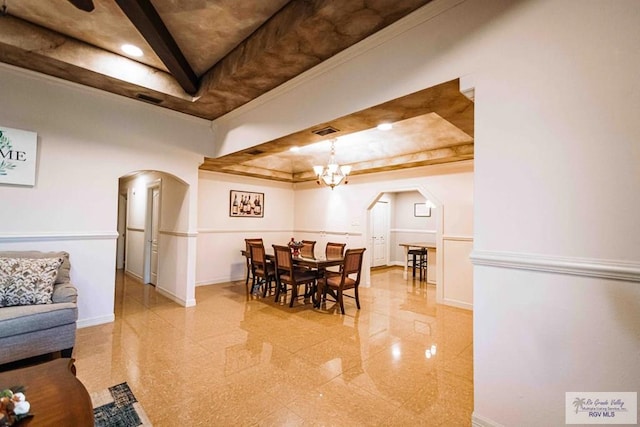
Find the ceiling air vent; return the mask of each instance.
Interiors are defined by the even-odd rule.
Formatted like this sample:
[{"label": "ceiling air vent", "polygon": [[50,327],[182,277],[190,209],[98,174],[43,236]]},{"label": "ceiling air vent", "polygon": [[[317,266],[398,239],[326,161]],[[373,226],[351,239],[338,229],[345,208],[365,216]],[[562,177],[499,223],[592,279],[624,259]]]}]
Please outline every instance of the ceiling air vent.
[{"label": "ceiling air vent", "polygon": [[159,104],[163,101],[162,100],[157,98],[140,93],[136,95],[137,98],[144,101],[155,104]]},{"label": "ceiling air vent", "polygon": [[319,129],[312,131],[312,133],[313,133],[320,136],[326,136],[326,135],[334,133],[339,132],[339,130],[334,128],[330,126],[327,126],[327,127]]}]

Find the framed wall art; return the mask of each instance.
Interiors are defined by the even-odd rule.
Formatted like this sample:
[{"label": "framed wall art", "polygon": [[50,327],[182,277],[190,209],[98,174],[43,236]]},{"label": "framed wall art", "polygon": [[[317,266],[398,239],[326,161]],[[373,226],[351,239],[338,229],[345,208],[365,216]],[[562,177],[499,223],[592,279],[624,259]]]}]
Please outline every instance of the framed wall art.
[{"label": "framed wall art", "polygon": [[0,126],[0,184],[5,184],[31,186],[35,186],[37,149],[37,133],[33,132]]},{"label": "framed wall art", "polygon": [[229,215],[232,217],[243,217],[262,218],[264,215],[264,193],[230,190],[230,196]]},{"label": "framed wall art", "polygon": [[414,216],[417,217],[430,217],[431,215],[431,208],[426,205],[428,204],[424,203],[414,203]]}]

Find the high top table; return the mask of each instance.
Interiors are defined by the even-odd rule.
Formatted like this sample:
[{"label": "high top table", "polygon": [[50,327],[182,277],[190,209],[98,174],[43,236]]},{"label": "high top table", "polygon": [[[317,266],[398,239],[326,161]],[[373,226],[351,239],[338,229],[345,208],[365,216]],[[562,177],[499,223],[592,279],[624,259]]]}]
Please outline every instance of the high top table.
[{"label": "high top table", "polygon": [[0,389],[23,386],[26,399],[30,404],[30,413],[34,416],[23,419],[18,426],[94,426],[93,408],[89,394],[84,386],[76,377],[74,373],[73,359],[65,358],[60,358],[52,361],[36,365],[0,373]]},{"label": "high top table", "polygon": [[420,242],[412,242],[410,243],[401,243],[398,245],[404,247],[405,253],[405,259],[403,277],[406,280],[408,277],[408,269],[409,251],[411,248],[426,249],[428,253],[429,248],[430,249],[436,250],[436,245],[432,243]]}]

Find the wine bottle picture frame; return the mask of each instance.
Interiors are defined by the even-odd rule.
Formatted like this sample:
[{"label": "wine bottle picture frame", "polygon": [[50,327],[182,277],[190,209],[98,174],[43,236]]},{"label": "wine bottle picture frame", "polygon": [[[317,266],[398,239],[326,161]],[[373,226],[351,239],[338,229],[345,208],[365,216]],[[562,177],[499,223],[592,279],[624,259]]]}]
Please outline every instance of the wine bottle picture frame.
[{"label": "wine bottle picture frame", "polygon": [[232,190],[230,191],[229,212],[229,216],[233,217],[260,218],[264,217],[264,193]]}]

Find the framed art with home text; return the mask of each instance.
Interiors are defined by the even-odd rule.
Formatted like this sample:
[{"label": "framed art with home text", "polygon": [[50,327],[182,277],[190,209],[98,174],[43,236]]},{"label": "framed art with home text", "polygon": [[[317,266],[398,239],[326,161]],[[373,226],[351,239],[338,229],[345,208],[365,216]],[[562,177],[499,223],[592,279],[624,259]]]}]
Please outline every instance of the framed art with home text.
[{"label": "framed art with home text", "polygon": [[37,133],[29,131],[0,126],[0,184],[4,184],[28,186],[34,186],[36,177],[37,141]]},{"label": "framed art with home text", "polygon": [[264,193],[261,193],[244,191],[230,190],[229,215],[232,217],[237,217],[260,218],[264,217]]}]

